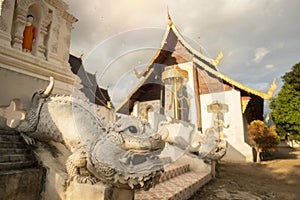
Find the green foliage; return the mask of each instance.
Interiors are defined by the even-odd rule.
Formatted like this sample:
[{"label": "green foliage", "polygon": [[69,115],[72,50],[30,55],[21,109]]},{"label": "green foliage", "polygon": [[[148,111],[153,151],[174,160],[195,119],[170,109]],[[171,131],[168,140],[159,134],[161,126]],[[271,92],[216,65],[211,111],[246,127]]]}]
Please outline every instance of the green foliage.
[{"label": "green foliage", "polygon": [[300,62],[292,67],[292,71],[286,73],[282,78],[284,84],[279,92],[275,98],[271,99],[270,106],[272,110],[271,115],[272,119],[276,126],[280,135],[283,136],[286,132],[290,133],[291,139],[295,139],[300,138]]},{"label": "green foliage", "polygon": [[276,148],[281,138],[277,135],[275,126],[271,126],[269,127],[265,125],[263,121],[257,120],[253,120],[248,127],[249,131],[248,131],[250,142],[251,145],[256,148],[258,152],[269,151],[274,151]]},{"label": "green foliage", "polygon": [[292,85],[292,86],[296,91],[300,91],[300,63],[298,63],[292,67],[292,71],[288,72],[283,76],[282,75],[282,79],[285,85],[286,84]]}]

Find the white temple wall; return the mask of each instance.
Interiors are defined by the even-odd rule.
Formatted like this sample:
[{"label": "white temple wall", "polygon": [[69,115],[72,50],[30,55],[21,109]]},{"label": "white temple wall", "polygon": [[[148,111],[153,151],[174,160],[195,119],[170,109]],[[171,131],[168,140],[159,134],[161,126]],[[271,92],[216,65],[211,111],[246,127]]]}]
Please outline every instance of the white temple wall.
[{"label": "white temple wall", "polygon": [[157,130],[158,126],[161,121],[165,121],[165,116],[160,114],[161,106],[161,101],[159,100],[154,100],[150,101],[140,102],[136,101],[134,106],[132,115],[139,117],[149,122],[149,123],[154,130]]},{"label": "white temple wall", "polygon": [[[233,91],[228,91],[216,93],[206,94],[200,95],[201,106],[202,122],[203,129],[202,127],[203,134],[205,134],[206,130],[212,127],[219,126],[220,134],[221,138],[228,141],[228,147],[226,155],[223,158],[223,160],[234,161],[240,162],[241,161],[252,161],[252,149],[245,141],[244,130],[244,126],[241,105],[241,99],[240,92],[235,90],[231,90]],[[222,114],[218,114],[211,112],[208,108],[208,106],[216,102],[229,109],[223,109]]]},{"label": "white temple wall", "polygon": [[60,10],[54,9],[54,7],[51,7],[51,10],[53,10],[53,16],[52,21],[49,27],[49,34],[46,42],[48,51],[47,52],[47,60],[52,61],[50,62],[55,62],[59,63],[58,48],[59,36],[60,30],[60,26],[62,15],[62,11]]},{"label": "white temple wall", "polygon": [[58,59],[62,60],[62,62],[68,62],[69,56],[70,41],[71,37],[71,32],[72,24],[66,20],[65,19],[66,15],[65,17],[64,14],[62,19],[61,17],[59,33],[60,32],[58,40],[58,49],[57,56],[58,54]]}]

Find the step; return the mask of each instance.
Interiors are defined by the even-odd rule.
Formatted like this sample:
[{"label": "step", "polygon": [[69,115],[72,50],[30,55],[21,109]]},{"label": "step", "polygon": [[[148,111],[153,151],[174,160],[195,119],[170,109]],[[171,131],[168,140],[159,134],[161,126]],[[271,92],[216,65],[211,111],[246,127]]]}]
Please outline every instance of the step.
[{"label": "step", "polygon": [[27,161],[31,160],[35,160],[34,156],[32,154],[28,153],[27,154],[23,153],[21,154],[12,154],[0,155],[0,163],[13,162]]},{"label": "step", "polygon": [[43,199],[42,195],[44,184],[45,170],[40,168],[32,168],[28,169],[3,171],[0,171],[0,200],[38,200]]},{"label": "step", "polygon": [[5,155],[20,154],[26,154],[31,152],[31,150],[27,148],[1,148],[0,146],[0,155]]},{"label": "step", "polygon": [[163,182],[158,184],[155,188],[152,188],[148,191],[139,191],[135,193],[135,200],[181,200],[188,199],[194,194],[204,185],[210,181],[212,177],[210,173],[204,173],[194,172],[190,171],[181,175]]},{"label": "step", "polygon": [[18,132],[14,130],[0,129],[0,135],[19,135],[19,133]]},{"label": "step", "polygon": [[11,163],[13,162],[0,163],[0,171],[3,170],[21,169],[28,168],[33,166],[37,163],[36,162],[35,160],[28,160],[30,161],[15,162]]},{"label": "step", "polygon": [[0,135],[0,141],[5,141],[3,142],[7,141],[12,142],[16,141],[20,142],[24,142],[23,138],[19,135]]},{"label": "step", "polygon": [[175,162],[171,164],[166,167],[164,172],[160,178],[160,182],[162,182],[170,179],[185,173],[191,170],[189,164],[179,164]]},{"label": "step", "polygon": [[25,143],[26,142],[20,142],[16,141],[12,142],[6,141],[0,141],[0,147],[3,148],[24,148],[26,146]]}]

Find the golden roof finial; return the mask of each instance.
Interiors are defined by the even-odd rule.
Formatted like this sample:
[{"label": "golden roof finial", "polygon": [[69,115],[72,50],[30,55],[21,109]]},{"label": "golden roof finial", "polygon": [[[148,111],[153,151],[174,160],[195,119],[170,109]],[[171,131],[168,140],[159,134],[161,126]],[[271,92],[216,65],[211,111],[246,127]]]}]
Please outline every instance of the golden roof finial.
[{"label": "golden roof finial", "polygon": [[83,59],[84,53],[81,53],[80,57],[78,58]]},{"label": "golden roof finial", "polygon": [[218,66],[219,65],[221,60],[222,60],[223,56],[223,49],[222,49],[215,60],[213,59],[212,58],[210,63],[215,66]]},{"label": "golden roof finial", "polygon": [[168,24],[170,28],[173,24],[169,10],[168,5],[167,7],[167,11],[168,19]]},{"label": "golden roof finial", "polygon": [[272,83],[268,91],[268,96],[270,96],[270,99],[273,95],[273,94],[277,87],[276,82],[276,78],[274,78]]},{"label": "golden roof finial", "polygon": [[138,72],[133,64],[132,68],[135,75],[135,76],[139,79],[142,77],[146,70],[144,68],[143,72],[139,73]]},{"label": "golden roof finial", "polygon": [[268,113],[265,118],[264,120],[266,122],[264,123],[268,123],[270,119],[270,113]]},{"label": "golden roof finial", "polygon": [[109,101],[107,101],[107,108],[110,109],[111,109],[111,102]]}]

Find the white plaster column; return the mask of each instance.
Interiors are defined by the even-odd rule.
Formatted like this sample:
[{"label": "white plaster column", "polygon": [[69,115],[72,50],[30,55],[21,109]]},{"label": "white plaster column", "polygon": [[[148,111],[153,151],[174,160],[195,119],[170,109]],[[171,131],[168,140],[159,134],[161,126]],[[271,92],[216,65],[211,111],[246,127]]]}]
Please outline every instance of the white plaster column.
[{"label": "white plaster column", "polygon": [[72,24],[78,20],[67,12],[62,13],[62,17],[60,25],[59,41],[58,48],[58,54],[60,59],[63,63],[64,65],[68,66],[69,52],[71,36]]},{"label": "white plaster column", "polygon": [[26,21],[26,16],[27,12],[26,10],[22,8],[17,6],[17,7],[15,10],[15,15],[13,23],[14,25],[12,33],[12,47],[19,50],[22,50],[23,34],[24,29]]},{"label": "white plaster column", "polygon": [[67,32],[66,30],[63,40],[64,40],[63,56],[62,58],[64,62],[68,62],[69,57],[69,53],[71,38],[72,23],[66,18],[67,22],[66,20],[66,28]]},{"label": "white plaster column", "polygon": [[2,0],[0,20],[0,44],[6,46],[11,46],[11,31],[13,22],[14,10],[15,5],[15,1],[7,0]]},{"label": "white plaster column", "polygon": [[50,18],[52,17],[48,16],[42,20],[40,24],[39,37],[39,39],[37,41],[37,56],[42,58],[45,59],[46,59],[46,50],[45,39],[47,35],[49,30],[48,29],[48,25],[51,23]]},{"label": "white plaster column", "polygon": [[47,43],[47,54],[46,56],[48,61],[58,63],[59,61],[57,54],[58,52],[58,42],[60,30],[60,19],[62,15],[60,10],[54,10],[54,14],[52,20],[51,26],[48,34],[49,34],[48,40]]}]

